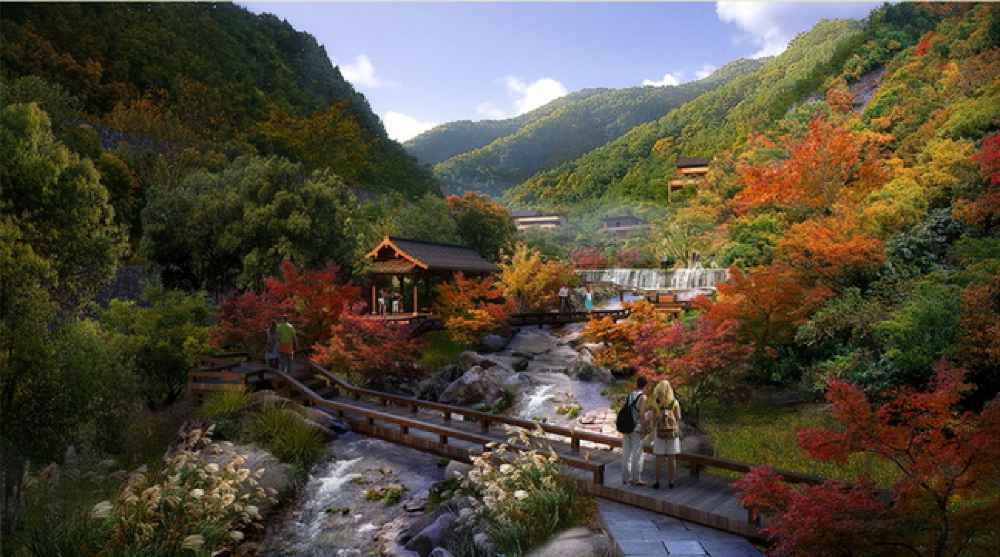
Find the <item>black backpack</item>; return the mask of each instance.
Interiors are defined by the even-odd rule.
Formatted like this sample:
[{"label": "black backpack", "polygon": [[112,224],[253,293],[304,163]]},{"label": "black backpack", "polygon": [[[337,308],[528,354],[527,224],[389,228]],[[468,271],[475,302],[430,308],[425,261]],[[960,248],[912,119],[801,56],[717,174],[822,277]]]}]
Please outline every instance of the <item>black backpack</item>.
[{"label": "black backpack", "polygon": [[632,396],[636,394],[634,392],[629,394],[625,404],[618,412],[616,420],[616,427],[618,432],[625,434],[629,434],[633,433],[636,427],[636,422],[634,408],[640,397],[641,396]]}]

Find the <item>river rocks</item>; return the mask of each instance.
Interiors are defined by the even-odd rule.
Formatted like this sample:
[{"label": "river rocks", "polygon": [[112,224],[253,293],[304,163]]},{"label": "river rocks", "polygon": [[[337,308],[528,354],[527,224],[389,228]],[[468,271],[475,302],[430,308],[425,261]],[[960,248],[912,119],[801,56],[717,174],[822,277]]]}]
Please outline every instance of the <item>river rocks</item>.
[{"label": "river rocks", "polygon": [[610,371],[594,362],[592,356],[585,354],[580,354],[577,358],[572,361],[568,367],[566,373],[572,379],[583,381],[599,381],[607,383],[614,383],[614,378]]},{"label": "river rocks", "polygon": [[441,545],[450,529],[458,518],[455,514],[446,513],[437,517],[435,521],[412,537],[403,547],[418,554],[422,557],[427,557],[437,548]]},{"label": "river rocks", "polygon": [[440,403],[462,406],[470,406],[479,405],[492,406],[502,399],[506,392],[504,388],[495,378],[480,367],[476,366],[471,369],[460,378],[448,386],[438,398]]},{"label": "river rocks", "polygon": [[606,534],[592,531],[584,527],[577,527],[564,531],[544,545],[528,553],[526,557],[605,557],[613,553],[613,544]]},{"label": "river rocks", "polygon": [[484,353],[494,353],[505,349],[509,340],[497,334],[489,334],[484,336],[480,342],[479,350]]}]

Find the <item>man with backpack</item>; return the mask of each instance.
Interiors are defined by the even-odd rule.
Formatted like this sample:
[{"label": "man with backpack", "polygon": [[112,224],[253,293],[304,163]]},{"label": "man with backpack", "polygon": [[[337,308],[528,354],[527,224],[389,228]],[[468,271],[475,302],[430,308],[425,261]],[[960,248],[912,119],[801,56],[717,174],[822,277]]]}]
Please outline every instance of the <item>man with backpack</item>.
[{"label": "man with backpack", "polygon": [[633,391],[627,396],[624,406],[619,410],[615,426],[622,435],[622,481],[624,485],[644,486],[648,484],[642,481],[643,457],[643,437],[645,428],[646,400],[643,390],[647,383],[647,379],[641,375],[636,379],[637,390]]}]

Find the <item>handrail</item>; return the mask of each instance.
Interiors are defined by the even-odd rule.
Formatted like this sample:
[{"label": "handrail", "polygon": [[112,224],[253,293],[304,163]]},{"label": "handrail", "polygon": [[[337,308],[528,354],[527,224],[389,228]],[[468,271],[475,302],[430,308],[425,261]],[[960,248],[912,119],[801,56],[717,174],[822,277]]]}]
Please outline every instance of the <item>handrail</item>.
[{"label": "handrail", "polygon": [[[318,395],[312,390],[290,375],[278,370],[272,370],[268,372],[279,376],[301,394],[317,405],[340,411],[361,415],[371,420],[379,420],[410,428],[417,429],[478,444],[484,446],[495,441],[492,437],[451,428],[445,428],[415,420],[405,418],[392,414],[341,403],[324,398]],[[593,472],[597,478],[603,478],[604,465],[584,459],[560,455],[559,459],[573,467],[587,470]],[[309,362],[310,366],[332,378],[338,380],[338,384],[349,385],[313,362]],[[516,445],[508,445],[513,450],[524,450],[528,448]],[[357,389],[358,391],[377,392],[364,389]]]},{"label": "handrail", "polygon": [[[622,438],[575,428],[536,422],[520,418],[498,415],[471,409],[358,387],[347,382],[315,362],[308,360],[306,365],[338,388],[358,398],[365,397],[409,408],[415,413],[421,408],[441,412],[447,422],[453,414],[470,418],[480,423],[483,431],[488,431],[492,424],[503,424],[528,430],[541,429],[544,433],[567,438],[573,452],[578,452],[582,441],[606,446],[609,450],[622,447]],[[270,368],[267,372],[277,375],[314,403],[335,409],[359,413],[368,417],[402,425],[423,429],[426,425],[418,427],[411,421],[402,422],[395,415],[359,409],[352,406],[343,406],[322,397],[289,375]],[[697,476],[702,468],[711,467],[747,474],[753,465],[736,461],[703,455],[680,453],[676,459],[688,462],[691,475]],[[784,470],[774,470],[784,481],[814,485],[823,482],[822,478]],[[201,377],[201,372],[217,370],[221,371],[238,366],[240,362],[229,362],[212,367],[196,370]],[[199,356],[200,360],[211,362],[221,360],[224,355]],[[646,444],[643,451],[650,454],[653,448]],[[487,439],[483,437],[468,440],[474,442]],[[448,434],[456,439],[461,436]],[[238,356],[250,356],[244,352]]]}]

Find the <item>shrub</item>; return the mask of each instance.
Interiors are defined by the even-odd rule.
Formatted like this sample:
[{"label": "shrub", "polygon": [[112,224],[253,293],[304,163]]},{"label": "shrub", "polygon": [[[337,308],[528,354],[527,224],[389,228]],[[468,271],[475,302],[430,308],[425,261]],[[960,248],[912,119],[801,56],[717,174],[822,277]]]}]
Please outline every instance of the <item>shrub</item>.
[{"label": "shrub", "polygon": [[[499,552],[509,554],[522,554],[543,543],[562,530],[592,520],[596,509],[593,500],[584,496],[573,478],[565,473],[554,450],[545,442],[543,433],[540,428],[532,432],[520,430],[510,438],[507,444],[488,444],[488,450],[473,459],[474,468],[468,475],[467,488],[482,495],[477,499],[476,512],[467,519],[462,519],[461,527],[484,525],[487,536]],[[516,444],[527,449],[519,451],[510,451],[510,444]]]},{"label": "shrub", "polygon": [[[256,486],[256,475],[242,467],[246,457],[222,449],[217,445],[210,445],[209,451],[225,455],[225,465],[207,462],[201,452],[195,450],[205,439],[197,432],[175,457],[155,469],[142,467],[134,471],[121,483],[124,472],[95,477],[101,480],[117,478],[120,484],[117,494],[96,503],[76,498],[59,505],[46,504],[44,499],[35,501],[33,506],[43,505],[51,528],[37,528],[24,546],[31,555],[70,555],[111,557],[192,555],[207,556],[226,545],[242,539],[242,530],[261,518],[258,505],[268,500],[275,502],[273,495]],[[59,487],[63,479],[88,479],[88,475],[81,476],[73,467],[51,465],[37,477],[27,480],[30,495],[66,493],[88,494],[94,501],[108,494],[103,491]]]},{"label": "shrub", "polygon": [[302,416],[286,404],[265,408],[251,419],[250,429],[252,438],[282,462],[295,463],[307,465],[314,461],[322,452],[325,445],[322,435],[315,429],[304,422]]},{"label": "shrub", "polygon": [[222,438],[235,441],[241,439],[243,435],[243,423],[247,409],[252,399],[252,395],[244,390],[224,391],[213,393],[206,398],[199,411],[202,417],[214,424],[217,435]]}]

